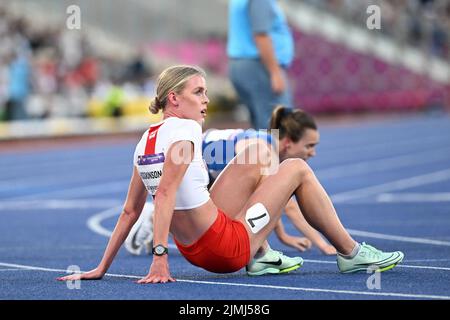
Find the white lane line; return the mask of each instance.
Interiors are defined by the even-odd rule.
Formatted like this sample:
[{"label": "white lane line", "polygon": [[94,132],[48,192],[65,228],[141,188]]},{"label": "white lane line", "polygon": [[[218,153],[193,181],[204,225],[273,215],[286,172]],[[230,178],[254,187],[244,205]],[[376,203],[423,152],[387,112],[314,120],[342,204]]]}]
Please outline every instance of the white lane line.
[{"label": "white lane line", "polygon": [[100,184],[98,184],[80,187],[63,189],[64,190],[49,191],[41,192],[24,196],[20,196],[11,198],[8,200],[34,200],[51,197],[52,196],[64,196],[74,198],[79,197],[96,195],[105,194],[116,192],[122,192],[127,189],[128,184],[129,180],[118,180],[118,181]]},{"label": "white lane line", "polygon": [[379,239],[399,241],[404,242],[408,242],[422,244],[428,244],[442,246],[450,246],[450,242],[448,241],[435,240],[422,238],[391,235],[364,231],[351,229],[346,229],[351,235],[360,236]]},{"label": "white lane line", "polygon": [[[430,157],[421,157],[409,154],[397,157],[381,159],[374,161],[369,161],[357,163],[350,165],[338,166],[316,171],[317,176],[321,179],[334,178],[350,175],[359,174],[375,171],[385,171],[383,170],[399,167],[405,167],[405,162],[407,167],[407,165],[425,163],[432,161],[441,160],[448,157],[439,153],[438,152],[447,149],[439,149],[440,151],[431,153]],[[59,190],[9,198],[9,199],[14,200],[36,199],[46,197],[50,195],[57,196],[75,197],[104,194],[110,192],[123,191],[127,180],[116,180],[115,182],[111,182],[104,184],[100,184]],[[378,193],[380,192],[371,191],[373,187],[341,193],[331,197],[338,202],[345,202],[349,194],[359,193],[363,190]],[[16,182],[8,184],[2,187],[9,188],[20,188]],[[399,190],[397,187],[392,190]],[[0,182],[0,190],[2,185]],[[341,200],[342,196],[345,199]],[[380,185],[384,186],[387,184]]]},{"label": "white lane line", "polygon": [[112,232],[101,225],[102,221],[111,217],[118,216],[123,208],[123,206],[116,206],[96,214],[90,217],[87,221],[87,225],[89,229],[98,234],[109,238],[111,236]]},{"label": "white lane line", "polygon": [[41,209],[54,209],[58,210],[65,209],[77,209],[98,208],[102,208],[116,206],[123,203],[115,199],[102,199],[96,200],[90,199],[62,200],[53,199],[51,200],[32,200],[28,201],[24,200],[18,201],[0,201],[0,210],[18,210]]},{"label": "white lane line", "polygon": [[450,192],[445,193],[385,193],[381,194],[376,197],[376,201],[382,203],[410,203],[421,202],[419,203],[428,202],[450,202]]},{"label": "white lane line", "polygon": [[[362,236],[367,238],[371,238],[404,242],[433,245],[444,246],[450,246],[450,242],[446,241],[435,240],[423,238],[411,237],[400,236],[378,233],[364,231],[351,229],[346,229],[351,235],[358,236]],[[88,228],[95,233],[105,236],[109,238],[113,232],[102,226],[102,221],[120,214],[122,207],[114,207],[93,215],[88,219],[87,224]],[[169,243],[169,248],[177,248],[175,244]]]},{"label": "white lane line", "polygon": [[[316,174],[320,180],[331,179],[377,171],[382,171],[395,168],[434,162],[444,160],[450,157],[448,153],[442,152],[450,149],[446,148],[434,149],[427,157],[423,157],[423,153],[409,154],[388,158],[379,159],[374,161],[365,161],[356,163],[349,165],[340,165],[325,169],[315,170]],[[70,181],[74,183],[88,180],[92,177],[85,169],[81,175],[78,169],[76,177],[70,172],[61,172],[56,176],[48,177],[48,173],[44,175],[33,176],[33,182],[29,178],[23,179],[16,178],[8,180],[3,179],[0,183],[0,192],[3,191],[7,192],[13,190],[18,190],[31,187],[32,186],[36,187],[52,185],[59,183],[65,175],[71,175]],[[110,172],[117,173],[129,167],[127,163],[113,165],[115,166],[110,168]]]},{"label": "white lane line", "polygon": [[15,264],[0,262],[0,266],[6,267],[15,268],[18,270],[26,270],[37,271],[56,272],[67,272],[67,268],[66,270],[60,269],[46,268],[33,266],[25,265]]},{"label": "white lane line", "polygon": [[8,268],[6,269],[0,269],[0,272],[11,271],[18,271],[23,269],[17,268]]},{"label": "white lane line", "polygon": [[408,259],[406,260],[402,260],[405,262],[446,262],[450,261],[450,259],[411,259],[413,260]]},{"label": "white lane line", "polygon": [[[408,265],[402,264],[400,264],[395,267],[397,268],[403,268],[422,269],[435,270],[446,271],[450,271],[450,268],[448,267],[442,267],[428,266]],[[336,261],[329,261],[304,259],[305,262],[323,264],[336,264]]]},{"label": "white lane line", "polygon": [[348,201],[366,197],[375,195],[391,191],[395,191],[402,190],[424,185],[431,184],[438,182],[445,181],[450,179],[450,169],[445,169],[447,170],[443,170],[431,173],[398,180],[382,184],[349,191],[344,192],[335,194],[331,196],[333,203],[343,203]]},{"label": "white lane line", "polygon": [[[426,157],[423,157],[423,152],[414,154],[408,154],[389,158],[385,158],[374,160],[353,163],[351,164],[334,166],[330,168],[316,170],[315,172],[319,180],[332,179],[376,172],[381,172],[389,170],[417,165],[426,164],[446,160],[450,160],[449,147],[435,150]],[[448,152],[443,153],[444,150]]]},{"label": "white lane line", "polygon": [[[356,152],[360,154],[365,153],[386,154],[387,150],[398,150],[403,147],[420,146],[426,146],[432,144],[437,146],[441,146],[447,144],[449,139],[444,137],[440,136],[432,136],[424,138],[419,138],[415,137],[411,140],[393,141],[390,139],[386,141],[378,142],[367,142],[367,139],[362,145],[350,146],[345,146],[341,143],[337,148],[331,147],[323,150],[319,150],[319,153],[327,157],[338,157],[347,156],[348,154],[352,154]],[[428,154],[432,152],[434,148],[428,148],[425,150]]]},{"label": "white lane line", "polygon": [[426,266],[408,265],[398,265],[397,267],[405,268],[422,269],[435,270],[450,271],[450,268],[446,267],[440,267]]},{"label": "white lane line", "polygon": [[[86,149],[81,150],[74,152],[70,150],[61,149],[59,150],[55,149],[50,152],[41,153],[34,159],[33,157],[33,168],[34,168],[40,171],[47,168],[51,171],[56,167],[61,166],[62,163],[67,167],[73,167],[80,164],[80,160],[94,164],[103,163],[105,158],[116,158],[124,163],[128,160],[127,159],[119,158],[116,153],[128,150],[133,150],[130,148],[124,148],[118,144],[112,148],[105,148],[101,146],[95,148],[96,150],[92,152],[86,152]],[[11,161],[3,161],[0,165],[0,176],[5,173],[11,173],[11,170],[16,171],[27,171],[30,167],[28,159],[31,153],[23,153],[19,154],[13,155]]]},{"label": "white lane line", "polygon": [[[18,178],[16,173],[15,177],[11,177],[8,179],[3,178],[0,182],[0,192],[9,192],[13,190],[17,190],[42,187],[43,186],[56,186],[63,185],[69,181],[73,184],[83,182],[89,184],[99,179],[96,175],[97,171],[91,167],[85,168],[77,169],[75,174],[70,170],[66,170],[60,169],[55,175],[55,168],[50,172],[46,172],[36,171],[36,168],[33,168],[33,175],[22,178]],[[108,176],[110,179],[115,178],[125,177],[127,172],[126,170],[130,168],[129,163],[128,166],[122,165],[113,165],[108,167],[109,171]],[[63,164],[67,167],[67,163]],[[30,170],[26,170],[28,174]],[[73,170],[75,168],[69,167]]]},{"label": "white lane line", "polygon": [[178,281],[189,282],[198,284],[199,283],[205,284],[220,285],[232,286],[247,287],[269,289],[276,289],[298,291],[314,292],[329,293],[341,294],[360,295],[375,296],[394,297],[411,298],[424,299],[428,299],[449,300],[450,296],[427,295],[421,294],[410,294],[387,292],[371,292],[361,291],[341,290],[321,289],[315,288],[293,287],[282,286],[268,285],[262,285],[239,283],[230,283],[218,282],[204,281],[182,280],[176,280]]},{"label": "white lane line", "polygon": [[[117,216],[120,214],[123,207],[121,206],[117,206],[98,213],[93,215],[88,219],[87,223],[87,227],[93,232],[98,234],[109,238],[111,235],[113,231],[109,230],[102,226],[102,221]],[[176,245],[172,243],[168,243],[168,247],[173,249],[177,249]]]},{"label": "white lane line", "polygon": [[[359,235],[367,237],[398,241],[437,245],[450,246],[450,242],[426,239],[396,236],[374,233],[362,231],[357,230],[347,229],[351,235]],[[101,225],[101,222],[106,219],[116,216],[120,213],[121,207],[116,207],[101,212],[97,214],[92,216],[88,221],[88,227],[94,232],[101,235],[105,236],[109,238],[111,236],[112,232]],[[423,269],[441,270],[450,271],[450,268],[442,267],[420,266],[399,265],[396,267],[401,267]],[[305,261],[319,263],[331,263],[335,264],[337,262],[329,261],[313,260],[309,260],[305,259]],[[169,248],[177,249],[176,244],[168,243]]]},{"label": "white lane line", "polygon": [[[105,249],[105,247],[101,245],[97,246],[88,245],[84,245],[70,246],[72,245],[59,246],[55,248],[55,246],[50,244],[48,245],[42,246],[38,245],[34,245],[33,244],[32,249],[38,252],[41,250],[52,250],[53,252],[60,251],[65,251],[65,252],[73,250],[84,250],[82,251],[91,250],[101,250]],[[10,252],[19,251],[30,250],[30,246],[14,246],[10,247],[0,247],[0,253],[3,252]]]},{"label": "white lane line", "polygon": [[[223,282],[205,281],[195,280],[175,279],[179,282],[198,284],[231,286],[255,288],[268,289],[273,289],[299,291],[329,293],[341,294],[362,295],[373,296],[396,297],[408,298],[427,299],[436,299],[449,300],[450,296],[449,296],[418,294],[410,294],[390,292],[376,292],[362,291],[342,290],[328,289],[310,288],[286,286],[266,285],[262,285],[243,283],[231,283]],[[0,262],[0,266],[13,267],[27,270],[31,270],[51,272],[67,272],[67,270],[46,268],[15,264],[5,263]],[[142,276],[116,274],[106,273],[106,276],[124,278],[140,279]]]}]

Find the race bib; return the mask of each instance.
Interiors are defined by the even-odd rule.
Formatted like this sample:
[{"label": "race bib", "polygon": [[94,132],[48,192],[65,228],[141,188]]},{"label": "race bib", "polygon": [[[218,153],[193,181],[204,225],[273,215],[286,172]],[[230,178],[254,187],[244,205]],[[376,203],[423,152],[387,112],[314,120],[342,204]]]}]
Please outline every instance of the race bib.
[{"label": "race bib", "polygon": [[165,159],[164,153],[157,153],[159,154],[146,155],[142,155],[138,156],[138,162],[137,168],[141,178],[145,186],[149,193],[155,195],[157,189],[162,175],[163,167]]}]

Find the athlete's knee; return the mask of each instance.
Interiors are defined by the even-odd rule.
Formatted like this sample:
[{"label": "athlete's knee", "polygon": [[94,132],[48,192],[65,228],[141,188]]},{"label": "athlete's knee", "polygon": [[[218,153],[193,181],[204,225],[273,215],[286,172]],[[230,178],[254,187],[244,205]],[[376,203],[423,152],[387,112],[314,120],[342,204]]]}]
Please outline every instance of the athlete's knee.
[{"label": "athlete's knee", "polygon": [[252,144],[253,150],[251,151],[256,152],[257,152],[259,157],[257,158],[260,160],[265,160],[265,159],[270,157],[272,152],[271,148],[266,142],[259,140]]},{"label": "athlete's knee", "polygon": [[273,152],[270,146],[265,142],[260,141],[255,145],[257,145],[258,157],[258,162],[260,165],[267,166],[271,164],[273,154],[271,153]]},{"label": "athlete's knee", "polygon": [[297,158],[290,158],[288,159],[287,159],[282,162],[282,166],[286,167],[286,171],[287,169],[293,176],[297,177],[302,181],[307,178],[312,177],[314,174],[312,170],[308,164],[303,159]]},{"label": "athlete's knee", "polygon": [[265,142],[259,141],[251,142],[251,144],[247,145],[243,153],[239,155],[238,160],[237,158],[237,163],[241,164],[245,164],[261,166],[266,166],[270,165],[272,158],[272,149]]}]

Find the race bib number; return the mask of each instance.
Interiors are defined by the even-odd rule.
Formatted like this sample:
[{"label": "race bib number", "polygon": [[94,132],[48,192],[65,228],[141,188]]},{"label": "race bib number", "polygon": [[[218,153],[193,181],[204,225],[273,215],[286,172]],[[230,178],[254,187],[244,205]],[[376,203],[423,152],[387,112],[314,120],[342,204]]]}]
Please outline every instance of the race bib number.
[{"label": "race bib number", "polygon": [[256,203],[251,207],[247,210],[246,214],[245,219],[252,232],[252,233],[256,234],[258,232],[268,224],[270,220],[270,216],[267,209],[265,207],[262,203]]},{"label": "race bib number", "polygon": [[137,168],[141,178],[145,186],[149,193],[155,195],[157,189],[161,179],[165,157],[164,158],[164,153],[157,153],[159,154],[146,155],[138,156],[138,164]]}]

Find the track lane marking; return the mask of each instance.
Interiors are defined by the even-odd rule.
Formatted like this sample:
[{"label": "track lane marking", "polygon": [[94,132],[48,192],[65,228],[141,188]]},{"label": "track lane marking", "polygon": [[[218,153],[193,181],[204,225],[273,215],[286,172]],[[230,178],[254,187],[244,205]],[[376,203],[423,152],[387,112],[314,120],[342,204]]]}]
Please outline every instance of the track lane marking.
[{"label": "track lane marking", "polygon": [[[267,289],[273,289],[310,292],[331,293],[354,295],[379,296],[390,297],[426,299],[450,300],[450,296],[419,294],[411,294],[391,292],[371,292],[347,290],[325,289],[300,287],[269,285],[262,285],[243,283],[234,283],[220,282],[196,280],[176,279],[179,282],[198,284],[216,285],[245,287]],[[48,272],[62,272],[67,273],[67,270],[60,269],[48,268],[25,265],[6,263],[0,262],[0,266],[11,267],[27,270],[43,271]],[[143,276],[116,274],[106,273],[105,276],[121,278],[141,279]]]}]

